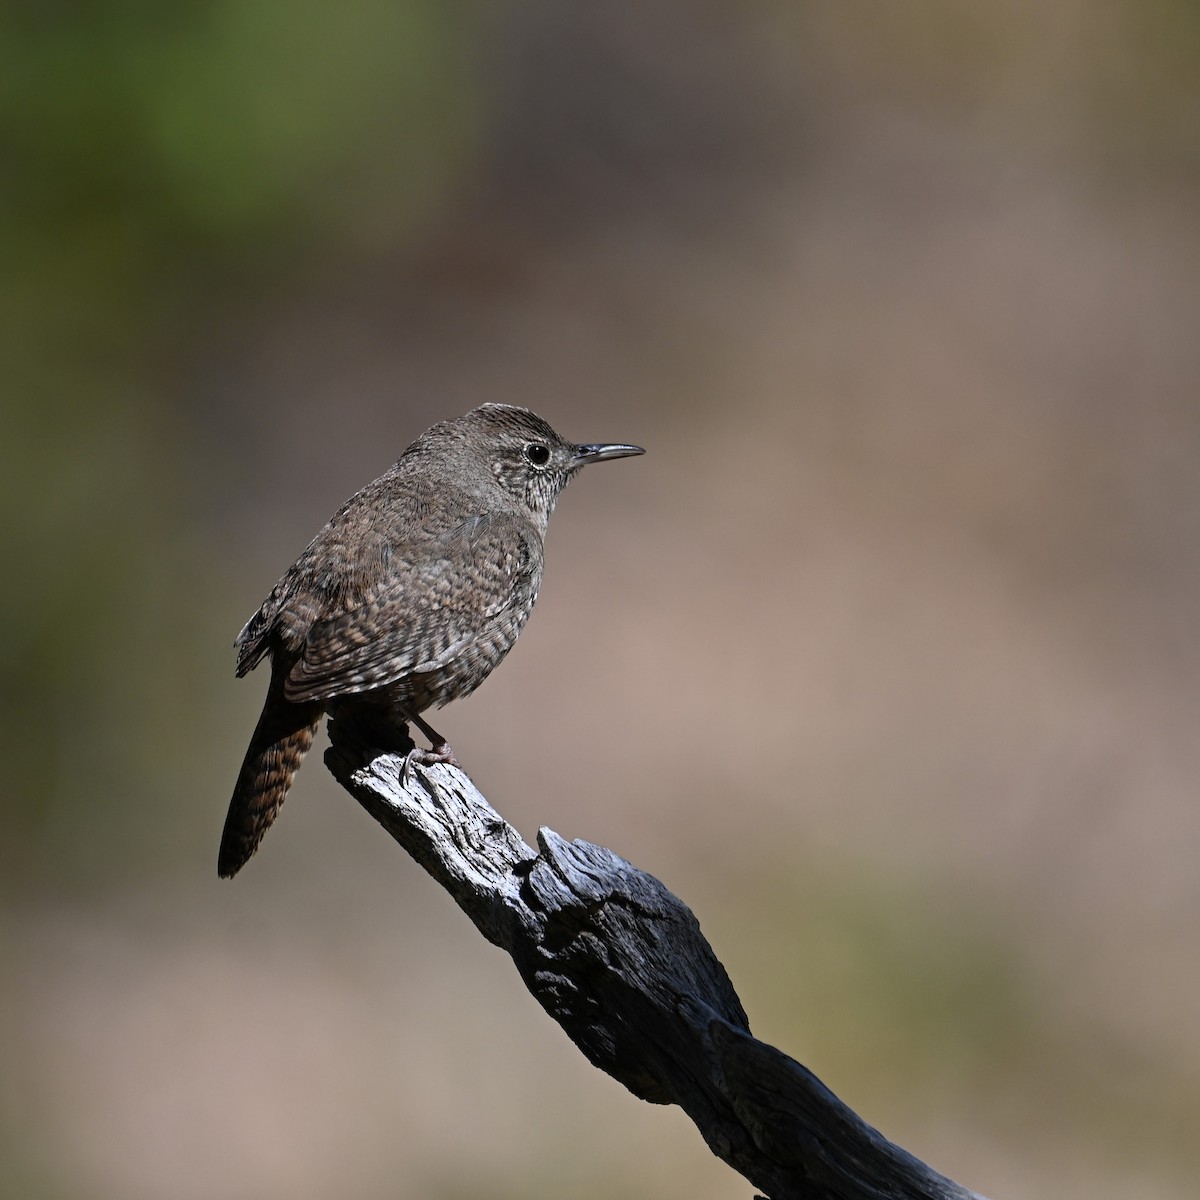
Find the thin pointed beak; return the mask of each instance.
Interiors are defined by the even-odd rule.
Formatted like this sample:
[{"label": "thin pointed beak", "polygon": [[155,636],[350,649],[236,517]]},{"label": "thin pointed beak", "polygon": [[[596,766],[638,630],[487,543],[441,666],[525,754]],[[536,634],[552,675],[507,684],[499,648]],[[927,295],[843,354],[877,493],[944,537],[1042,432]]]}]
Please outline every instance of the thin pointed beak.
[{"label": "thin pointed beak", "polygon": [[635,445],[623,444],[585,444],[575,446],[572,461],[572,466],[576,467],[609,459],[645,454],[644,448]]}]

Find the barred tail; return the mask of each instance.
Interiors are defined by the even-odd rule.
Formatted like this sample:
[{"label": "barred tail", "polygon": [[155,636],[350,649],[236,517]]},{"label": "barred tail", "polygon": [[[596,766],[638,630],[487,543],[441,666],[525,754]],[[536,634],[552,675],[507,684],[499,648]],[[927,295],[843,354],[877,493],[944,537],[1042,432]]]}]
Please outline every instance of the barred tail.
[{"label": "barred tail", "polygon": [[234,789],[221,840],[218,861],[218,875],[223,878],[233,877],[253,854],[266,831],[274,820],[305,754],[311,746],[323,709],[319,702],[292,704],[283,699],[273,680],[261,715],[247,751]]}]

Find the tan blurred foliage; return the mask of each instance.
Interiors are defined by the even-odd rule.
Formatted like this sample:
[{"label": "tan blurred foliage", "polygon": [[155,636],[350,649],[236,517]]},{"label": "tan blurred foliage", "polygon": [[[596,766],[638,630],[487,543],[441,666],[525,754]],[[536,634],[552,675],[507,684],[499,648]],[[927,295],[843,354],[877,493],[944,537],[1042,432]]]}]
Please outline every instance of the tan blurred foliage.
[{"label": "tan blurred foliage", "polygon": [[233,681],[231,637],[322,520],[431,421],[489,399],[529,404],[573,438],[639,441],[648,457],[576,482],[556,517],[540,606],[516,652],[484,689],[438,721],[485,794],[529,835],[541,824],[611,845],[690,902],[736,983],[757,1033],[798,1057],[890,1137],[990,1196],[1185,1197],[1197,1173],[1200,779],[1200,337],[1199,10],[1181,0],[977,4],[711,3],[297,4],[282,12],[266,2],[115,3],[14,5],[0,19],[0,307],[4,781],[0,799],[0,1196],[27,1197],[746,1196],[678,1112],[646,1108],[590,1068],[525,995],[512,971],[309,759],[270,843],[231,887],[215,880],[216,837],[264,681]]}]

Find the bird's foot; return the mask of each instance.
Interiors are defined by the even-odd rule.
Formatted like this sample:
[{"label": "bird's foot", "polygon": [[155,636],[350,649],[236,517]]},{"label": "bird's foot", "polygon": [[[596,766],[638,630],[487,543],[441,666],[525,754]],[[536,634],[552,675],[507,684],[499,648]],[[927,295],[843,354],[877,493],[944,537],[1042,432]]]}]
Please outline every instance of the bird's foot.
[{"label": "bird's foot", "polygon": [[448,764],[461,769],[461,765],[455,757],[453,751],[448,742],[442,740],[428,750],[416,747],[412,749],[405,755],[401,772],[401,784],[406,783],[410,769],[415,766],[424,767],[440,763]]},{"label": "bird's foot", "polygon": [[421,765],[430,765],[436,763],[443,763],[461,768],[461,764],[457,760],[449,743],[443,739],[428,750],[416,748],[410,753],[409,758],[415,757],[417,762]]},{"label": "bird's foot", "polygon": [[411,766],[427,766],[437,763],[444,763],[461,768],[448,741],[419,716],[415,715],[409,718],[431,742],[431,749],[425,750],[414,747],[405,757],[402,775],[402,782],[406,782],[408,772]]},{"label": "bird's foot", "polygon": [[447,740],[418,715],[412,715],[411,720],[429,740],[431,744],[431,750],[426,753],[430,756],[428,762],[446,762],[458,766],[452,750]]}]

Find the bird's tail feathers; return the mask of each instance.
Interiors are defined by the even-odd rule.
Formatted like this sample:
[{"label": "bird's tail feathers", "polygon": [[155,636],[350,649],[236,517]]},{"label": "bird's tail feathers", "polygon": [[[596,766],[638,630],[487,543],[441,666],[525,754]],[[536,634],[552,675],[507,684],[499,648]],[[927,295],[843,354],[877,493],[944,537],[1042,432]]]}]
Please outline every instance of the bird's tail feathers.
[{"label": "bird's tail feathers", "polygon": [[249,745],[234,789],[221,840],[218,862],[218,875],[224,879],[234,876],[254,853],[263,836],[274,820],[305,754],[311,746],[323,710],[321,703],[290,704],[282,698],[281,691],[273,680],[263,710]]}]

